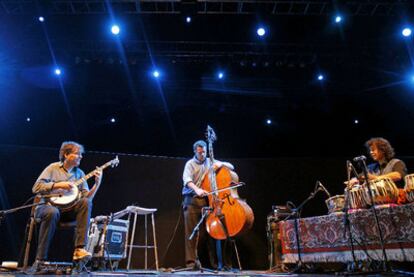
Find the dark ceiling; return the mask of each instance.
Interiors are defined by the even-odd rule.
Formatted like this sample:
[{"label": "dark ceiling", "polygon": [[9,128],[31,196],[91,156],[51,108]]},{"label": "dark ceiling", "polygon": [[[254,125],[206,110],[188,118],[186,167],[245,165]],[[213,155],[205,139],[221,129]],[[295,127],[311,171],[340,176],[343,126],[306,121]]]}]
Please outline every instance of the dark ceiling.
[{"label": "dark ceiling", "polygon": [[[414,85],[410,86],[406,80],[413,67],[413,38],[403,39],[400,34],[403,26],[414,23],[414,3],[410,1],[215,1],[169,1],[85,0],[25,1],[0,0],[0,92],[1,128],[0,143],[56,147],[64,140],[71,139],[84,143],[89,150],[107,151],[174,156],[189,156],[193,141],[203,137],[207,123],[215,129],[219,139],[215,149],[218,157],[329,156],[350,156],[362,154],[364,141],[373,136],[383,136],[389,139],[400,155],[413,155],[411,144],[414,138],[410,122],[413,118]],[[121,34],[116,38],[108,32],[111,21],[121,24]],[[268,35],[260,40],[254,32],[259,23],[268,28]],[[333,15],[338,11],[343,12],[344,22],[340,25],[333,23]],[[150,71],[155,67],[160,68],[162,76],[158,81],[151,78]],[[51,74],[55,63],[62,67],[63,73],[59,78]],[[225,71],[225,79],[218,81],[215,75],[218,69]],[[315,79],[319,71],[326,76],[322,83]],[[183,18],[192,15],[192,24],[187,24]],[[42,23],[36,19],[41,14],[46,20]],[[272,119],[272,124],[266,125],[266,119]],[[113,116],[117,123],[109,122]]]}]

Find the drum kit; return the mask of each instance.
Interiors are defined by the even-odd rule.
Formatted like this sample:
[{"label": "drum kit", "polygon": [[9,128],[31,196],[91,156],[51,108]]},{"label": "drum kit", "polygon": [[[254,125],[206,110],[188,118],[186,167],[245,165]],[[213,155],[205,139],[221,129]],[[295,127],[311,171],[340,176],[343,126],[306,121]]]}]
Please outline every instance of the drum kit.
[{"label": "drum kit", "polygon": [[[345,205],[345,197],[349,197],[349,209],[366,209],[374,205],[376,206],[390,204],[396,204],[399,198],[399,190],[394,182],[389,178],[381,178],[369,181],[369,189],[366,183],[361,184],[357,182],[348,185],[343,195],[336,195],[329,198],[325,201],[328,208],[328,214],[343,212]],[[408,202],[414,202],[414,174],[405,175],[405,184],[404,191]],[[370,193],[372,193],[372,198],[374,203],[372,203]]]}]

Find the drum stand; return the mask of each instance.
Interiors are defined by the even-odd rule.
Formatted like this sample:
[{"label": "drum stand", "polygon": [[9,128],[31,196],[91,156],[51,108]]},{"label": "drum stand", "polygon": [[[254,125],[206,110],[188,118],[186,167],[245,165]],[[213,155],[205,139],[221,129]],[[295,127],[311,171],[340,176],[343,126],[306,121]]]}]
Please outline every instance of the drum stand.
[{"label": "drum stand", "polygon": [[[295,269],[292,270],[292,273],[302,273],[309,272],[309,268],[302,260],[301,256],[300,233],[299,227],[298,220],[300,217],[300,213],[304,205],[309,201],[314,198],[316,194],[320,191],[320,187],[315,187],[314,191],[310,193],[310,195],[297,207],[296,208],[292,202],[287,203],[294,207],[292,208],[291,209],[292,213],[291,213],[290,217],[293,217],[294,221],[294,227],[295,231],[296,243],[298,255],[298,263]],[[288,221],[289,217],[285,219]]]}]

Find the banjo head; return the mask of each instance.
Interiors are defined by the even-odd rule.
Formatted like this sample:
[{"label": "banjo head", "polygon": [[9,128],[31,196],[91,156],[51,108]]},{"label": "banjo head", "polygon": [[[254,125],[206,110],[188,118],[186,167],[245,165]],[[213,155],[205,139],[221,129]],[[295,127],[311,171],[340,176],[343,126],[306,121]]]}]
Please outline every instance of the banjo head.
[{"label": "banjo head", "polygon": [[64,206],[70,204],[78,199],[79,195],[79,189],[77,186],[73,186],[71,190],[70,191],[66,190],[56,190],[52,191],[52,194],[59,194],[60,196],[55,197],[51,197],[50,200],[51,201],[53,205],[62,206]]}]

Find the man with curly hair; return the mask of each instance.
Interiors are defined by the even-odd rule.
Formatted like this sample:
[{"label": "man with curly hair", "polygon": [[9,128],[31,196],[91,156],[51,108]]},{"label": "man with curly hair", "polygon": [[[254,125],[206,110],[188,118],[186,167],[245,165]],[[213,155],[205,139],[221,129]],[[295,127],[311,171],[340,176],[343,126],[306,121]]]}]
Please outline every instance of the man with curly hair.
[{"label": "man with curly hair", "polygon": [[407,169],[405,164],[402,160],[394,158],[395,154],[394,150],[389,141],[385,139],[380,137],[376,137],[368,140],[365,144],[369,153],[371,157],[374,161],[374,163],[368,165],[368,178],[371,180],[382,178],[389,178],[395,182],[398,187],[402,187],[402,181],[407,173]]}]

